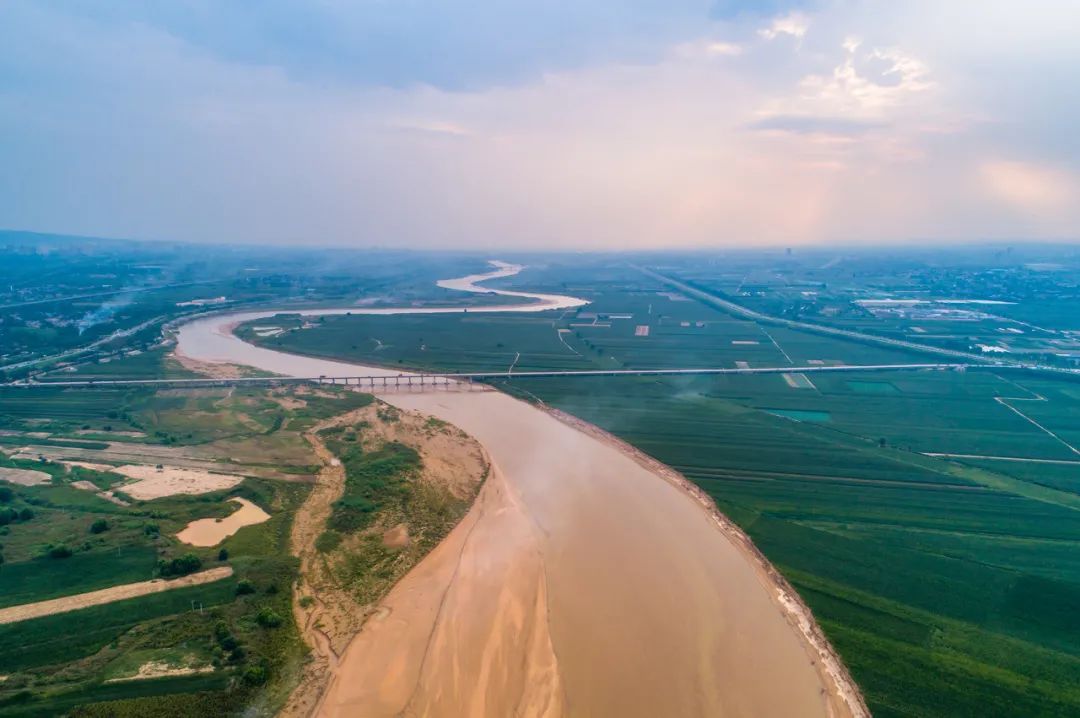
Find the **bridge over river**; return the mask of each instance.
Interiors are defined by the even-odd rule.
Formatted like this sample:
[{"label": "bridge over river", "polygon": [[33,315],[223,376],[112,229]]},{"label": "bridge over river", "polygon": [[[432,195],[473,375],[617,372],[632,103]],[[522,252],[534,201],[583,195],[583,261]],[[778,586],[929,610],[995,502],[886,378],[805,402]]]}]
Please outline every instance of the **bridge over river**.
[{"label": "bridge over river", "polygon": [[486,382],[498,380],[566,378],[653,376],[661,377],[682,376],[738,375],[897,371],[950,371],[1018,369],[1025,367],[966,363],[908,363],[904,364],[841,365],[821,365],[735,368],[715,367],[575,370],[547,371],[504,371],[437,373],[415,373],[327,376],[267,376],[228,378],[193,378],[159,379],[118,378],[99,380],[13,382],[4,386],[31,390],[37,388],[123,388],[146,387],[169,388],[198,388],[228,386],[278,386],[294,384],[317,384],[351,386],[372,391],[383,389],[481,389]]}]

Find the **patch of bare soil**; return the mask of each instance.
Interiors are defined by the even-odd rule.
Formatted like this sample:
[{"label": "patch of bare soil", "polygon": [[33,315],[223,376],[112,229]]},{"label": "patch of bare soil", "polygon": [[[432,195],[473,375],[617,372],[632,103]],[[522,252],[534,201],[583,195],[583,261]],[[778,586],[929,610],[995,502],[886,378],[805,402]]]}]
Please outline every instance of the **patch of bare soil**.
[{"label": "patch of bare soil", "polygon": [[215,667],[209,665],[197,666],[175,666],[163,661],[149,661],[140,666],[137,672],[132,675],[107,679],[104,683],[112,683],[168,677],[182,676],[213,672]]},{"label": "patch of bare soil", "polygon": [[89,469],[95,464],[105,466],[102,462],[114,462],[106,470],[115,472],[117,465],[164,464],[180,468],[199,469],[213,473],[233,473],[289,481],[311,481],[310,475],[286,472],[283,467],[314,464],[314,457],[309,455],[306,448],[301,452],[295,451],[278,439],[264,436],[238,440],[227,439],[202,445],[184,446],[167,446],[121,442],[111,442],[106,449],[84,449],[31,444],[16,450],[14,457],[19,459],[34,460],[43,455],[48,460],[69,465],[86,464]]},{"label": "patch of bare soil", "polygon": [[115,586],[96,591],[0,609],[0,624],[7,624],[114,602],[139,596],[218,581],[231,576],[234,570],[228,566],[221,566],[172,580],[157,579]]},{"label": "patch of bare soil", "polygon": [[305,408],[308,403],[304,400],[291,396],[279,394],[273,394],[269,397],[283,408],[290,411]]},{"label": "patch of bare soil", "polygon": [[74,488],[91,492],[104,499],[120,506],[129,506],[130,504],[117,496],[111,491],[103,490],[99,489],[96,485],[89,481],[83,480],[78,480],[71,483]]},{"label": "patch of bare soil", "polygon": [[102,472],[110,472],[117,468],[113,465],[89,462],[64,460],[58,460],[58,462],[69,468],[77,467]]},{"label": "patch of bare soil", "polygon": [[33,470],[14,468],[0,467],[0,480],[24,486],[31,486],[49,483],[52,477],[49,473]]},{"label": "patch of bare soil", "polygon": [[400,523],[385,531],[382,535],[382,539],[383,545],[389,548],[402,548],[409,544],[409,537],[408,526],[404,523]]},{"label": "patch of bare soil", "polygon": [[234,487],[243,481],[243,477],[238,475],[215,473],[203,470],[161,465],[161,467],[146,465],[126,465],[112,468],[112,472],[137,480],[124,486],[121,491],[138,500],[147,500],[179,494],[200,494]]},{"label": "patch of bare soil", "polygon": [[[373,449],[391,440],[413,447],[421,456],[423,468],[415,480],[416,505],[424,506],[447,495],[461,502],[471,501],[488,472],[487,460],[478,444],[462,432],[446,423],[433,424],[427,417],[377,404],[322,422],[305,435],[322,464],[314,489],[293,520],[292,539],[293,552],[301,558],[301,576],[295,588],[294,612],[305,639],[314,650],[297,687],[280,715],[288,717],[310,716],[321,703],[329,680],[337,673],[339,657],[363,626],[381,615],[377,604],[398,579],[416,565],[437,541],[426,514],[405,515],[386,509],[365,530],[344,538],[340,547],[324,554],[315,549],[316,540],[324,531],[334,503],[344,492],[345,469],[318,436],[324,428],[361,425],[360,440],[365,449]],[[374,572],[361,569],[374,555],[381,559],[378,581],[363,576]]]}]

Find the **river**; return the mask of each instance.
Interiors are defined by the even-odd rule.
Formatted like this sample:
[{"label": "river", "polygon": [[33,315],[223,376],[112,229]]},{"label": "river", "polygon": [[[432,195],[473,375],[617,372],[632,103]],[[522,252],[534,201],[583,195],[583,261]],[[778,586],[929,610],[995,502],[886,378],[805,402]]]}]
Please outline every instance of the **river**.
[{"label": "river", "polygon": [[[804,609],[770,573],[737,530],[723,525],[691,494],[595,431],[584,431],[539,408],[495,392],[385,393],[383,401],[450,421],[476,438],[488,453],[494,470],[472,510],[441,544],[391,591],[377,616],[369,621],[344,652],[318,712],[326,716],[733,716],[841,716],[866,714],[857,692]],[[246,344],[231,333],[239,322],[270,317],[275,312],[253,312],[201,318],[178,329],[178,352],[199,361],[236,363],[294,376],[396,374],[400,372],[283,353]],[[501,291],[506,296],[531,299],[534,303],[470,308],[470,312],[541,311],[582,306],[584,299]],[[304,314],[460,313],[461,308],[352,308],[310,310]],[[521,267],[499,263],[492,273],[440,282],[446,288],[486,292],[479,282],[516,273]]]}]

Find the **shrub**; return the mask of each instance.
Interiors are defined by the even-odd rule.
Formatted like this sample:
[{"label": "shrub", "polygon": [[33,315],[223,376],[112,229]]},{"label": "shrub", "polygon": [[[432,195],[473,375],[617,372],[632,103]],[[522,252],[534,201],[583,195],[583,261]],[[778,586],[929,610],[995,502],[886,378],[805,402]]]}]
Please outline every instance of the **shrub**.
[{"label": "shrub", "polygon": [[242,677],[243,682],[248,685],[255,686],[261,685],[265,683],[267,679],[267,672],[265,668],[261,666],[250,666],[243,672]]},{"label": "shrub", "polygon": [[261,626],[265,628],[275,628],[280,626],[283,622],[283,618],[278,614],[269,608],[262,608],[256,616],[256,622]]},{"label": "shrub", "polygon": [[200,569],[202,565],[201,559],[196,555],[192,553],[188,553],[168,561],[163,559],[158,561],[158,572],[162,577],[181,576],[186,575],[194,572]]},{"label": "shrub", "polygon": [[48,557],[55,559],[61,559],[70,557],[73,553],[71,549],[64,544],[58,544],[60,545],[50,546],[48,550]]},{"label": "shrub", "polygon": [[28,507],[23,507],[19,512],[19,521],[27,521],[33,518],[35,514],[34,514],[33,510]]},{"label": "shrub", "polygon": [[0,486],[0,503],[8,503],[14,498],[14,494],[13,490],[9,487],[4,486]]},{"label": "shrub", "polygon": [[319,535],[315,543],[316,550],[322,553],[327,553],[332,551],[340,545],[342,539],[341,534],[335,531],[329,530]]},{"label": "shrub", "polygon": [[236,590],[236,595],[248,595],[256,593],[256,587],[250,580],[242,579],[237,583]]},{"label": "shrub", "polygon": [[100,534],[110,529],[110,526],[107,520],[103,518],[94,521],[88,530],[93,534]]},{"label": "shrub", "polygon": [[217,560],[220,562],[227,561],[229,557],[228,549],[222,548],[218,554]]}]

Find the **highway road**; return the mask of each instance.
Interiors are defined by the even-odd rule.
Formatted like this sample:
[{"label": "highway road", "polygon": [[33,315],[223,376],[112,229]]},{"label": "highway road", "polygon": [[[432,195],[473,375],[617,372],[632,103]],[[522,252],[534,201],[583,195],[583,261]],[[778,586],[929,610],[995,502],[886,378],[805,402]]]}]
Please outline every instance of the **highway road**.
[{"label": "highway road", "polygon": [[687,295],[731,313],[751,320],[780,325],[796,329],[857,340],[863,342],[962,359],[972,363],[995,365],[1007,365],[1015,363],[999,358],[947,349],[923,344],[873,335],[821,325],[780,318],[755,311],[645,267],[635,266],[637,270],[674,288]]}]

